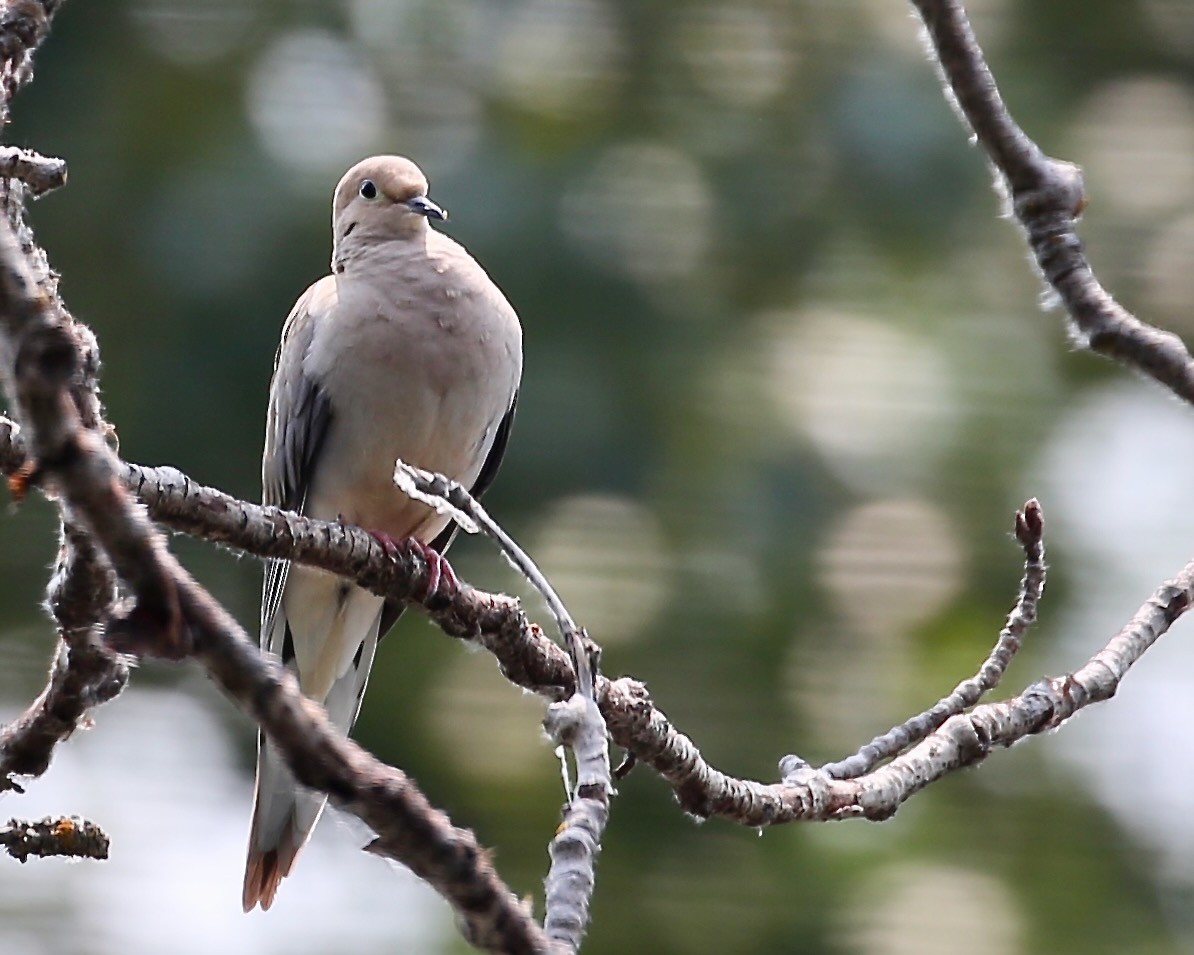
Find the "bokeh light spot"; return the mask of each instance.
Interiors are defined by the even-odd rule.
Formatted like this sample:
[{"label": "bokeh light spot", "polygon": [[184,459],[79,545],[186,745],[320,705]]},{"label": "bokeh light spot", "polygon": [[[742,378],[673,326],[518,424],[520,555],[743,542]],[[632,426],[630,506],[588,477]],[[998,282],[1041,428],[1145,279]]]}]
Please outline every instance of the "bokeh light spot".
[{"label": "bokeh light spot", "polygon": [[782,23],[765,9],[747,4],[719,5],[698,8],[684,24],[679,35],[683,53],[691,68],[694,81],[705,92],[729,106],[742,108],[757,107],[771,100],[781,92],[792,69],[796,50],[790,37],[785,36]]},{"label": "bokeh light spot", "polygon": [[1089,193],[1124,213],[1145,216],[1166,212],[1189,202],[1194,195],[1194,99],[1186,88],[1168,80],[1152,77],[1139,77],[1108,83],[1094,93],[1082,109],[1072,131],[1073,143],[1068,151],[1082,162]]},{"label": "bokeh light spot", "polygon": [[958,405],[944,359],[928,341],[892,326],[852,315],[823,311],[771,314],[760,322],[771,395],[781,419],[797,437],[809,438],[839,476],[861,490],[890,493],[893,487],[914,484],[932,472],[938,455],[952,437]]},{"label": "bokeh light spot", "polygon": [[669,559],[657,519],[646,507],[629,499],[598,495],[580,495],[557,502],[547,513],[538,532],[533,535],[530,551],[579,624],[586,627],[600,644],[609,645],[636,638],[654,621],[667,599],[669,588]]},{"label": "bokeh light spot", "polygon": [[139,0],[129,10],[132,21],[146,44],[161,57],[182,64],[202,64],[218,59],[240,48],[253,37],[253,26],[260,20],[263,4],[254,0]]},{"label": "bokeh light spot", "polygon": [[438,680],[428,710],[434,730],[443,742],[442,752],[456,763],[458,769],[477,779],[492,781],[518,782],[531,772],[548,765],[552,759],[551,750],[539,728],[543,715],[543,704],[531,695],[515,693],[498,671],[492,657],[485,652],[457,653],[453,664]]},{"label": "bokeh light spot", "polygon": [[874,501],[848,511],[833,529],[818,554],[819,580],[833,597],[837,611],[860,631],[875,637],[891,631],[905,631],[929,620],[956,596],[964,578],[965,556],[950,523],[941,510],[920,499]]},{"label": "bokeh light spot", "polygon": [[606,151],[586,176],[571,184],[561,202],[561,228],[581,252],[606,267],[650,285],[681,279],[693,273],[707,256],[711,240],[712,204],[708,183],[695,162],[685,154],[660,144],[642,142],[619,145]]},{"label": "bokeh light spot", "polygon": [[[969,869],[914,864],[885,868],[869,878],[840,914],[840,939],[846,951],[864,955],[951,955],[964,950],[969,955],[1017,955],[1022,949],[1023,926],[1015,899],[1000,879]],[[923,928],[930,923],[934,927],[930,933]]]},{"label": "bokeh light spot", "polygon": [[496,44],[495,82],[500,93],[523,108],[548,115],[570,117],[603,107],[617,88],[620,73],[619,64],[622,42],[609,6],[592,0],[527,0],[502,16],[502,30]]},{"label": "bokeh light spot", "polygon": [[329,33],[316,30],[301,30],[283,34],[263,53],[252,72],[246,92],[246,106],[253,129],[270,157],[300,173],[321,173],[336,174],[374,149],[380,142],[385,122],[385,102],[382,88],[353,47]]}]

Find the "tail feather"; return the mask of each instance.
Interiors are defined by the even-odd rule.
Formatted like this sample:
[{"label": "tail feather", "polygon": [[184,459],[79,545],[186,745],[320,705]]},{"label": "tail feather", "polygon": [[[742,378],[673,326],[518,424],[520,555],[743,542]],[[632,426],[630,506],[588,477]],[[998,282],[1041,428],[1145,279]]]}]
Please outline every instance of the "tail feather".
[{"label": "tail feather", "polygon": [[243,910],[248,914],[258,903],[263,910],[268,910],[272,905],[278,886],[289,870],[295,856],[291,855],[284,869],[279,850],[275,848],[262,853],[251,847],[249,850],[242,897]]},{"label": "tail feather", "polygon": [[[259,738],[258,767],[242,898],[243,909],[247,913],[259,904],[263,910],[271,906],[281,880],[290,873],[297,855],[308,840],[327,802],[326,796],[306,790],[298,785],[281,756],[267,741]],[[373,612],[372,621],[359,645],[359,650],[346,661],[346,669],[334,681],[323,702],[331,722],[346,735],[357,716],[377,645],[381,600],[360,592],[372,602],[359,609]]]},{"label": "tail feather", "polygon": [[291,871],[296,857],[308,840],[326,804],[326,797],[299,788],[279,755],[263,740],[260,745],[254,809],[251,825],[242,900],[246,913],[259,903],[263,910],[270,907],[279,884]]},{"label": "tail feather", "polygon": [[297,806],[294,813],[285,822],[278,845],[264,852],[251,844],[248,853],[242,899],[243,909],[247,914],[257,903],[265,911],[270,908],[282,879],[289,875],[299,852],[306,842],[314,826],[314,819],[305,831],[295,819],[300,810]]}]

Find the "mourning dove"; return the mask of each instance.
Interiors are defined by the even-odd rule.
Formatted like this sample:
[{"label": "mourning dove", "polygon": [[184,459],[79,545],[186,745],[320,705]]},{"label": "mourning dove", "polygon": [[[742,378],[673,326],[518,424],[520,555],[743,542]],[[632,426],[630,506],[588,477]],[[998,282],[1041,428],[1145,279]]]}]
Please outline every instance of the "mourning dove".
[{"label": "mourning dove", "polygon": [[[489,277],[458,243],[429,227],[429,219],[445,219],[445,212],[427,197],[427,179],[411,161],[397,156],[378,156],[362,161],[345,174],[334,192],[332,272],[301,295],[285,323],[272,378],[262,469],[264,502],[325,520],[341,520],[367,528],[386,545],[410,537],[428,558],[433,591],[441,573],[452,573],[441,557],[457,529],[450,519],[407,497],[392,482],[396,459],[454,478],[479,496],[493,480],[508,439],[521,375],[521,328],[515,312]],[[303,693],[323,704],[332,723],[347,735],[358,713],[378,641],[395,622],[402,608],[338,577],[284,561],[270,561],[266,568],[261,613],[261,643],[296,674]],[[260,737],[255,799],[243,892],[244,911],[258,904],[267,909],[326,805],[326,797],[298,788],[280,755]]]}]

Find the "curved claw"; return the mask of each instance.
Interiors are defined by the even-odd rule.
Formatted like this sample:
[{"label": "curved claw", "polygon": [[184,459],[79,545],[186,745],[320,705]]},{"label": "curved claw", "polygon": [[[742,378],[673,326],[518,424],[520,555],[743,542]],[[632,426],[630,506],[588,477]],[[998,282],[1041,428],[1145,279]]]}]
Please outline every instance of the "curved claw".
[{"label": "curved claw", "polygon": [[428,572],[427,584],[417,599],[424,603],[440,595],[447,596],[459,589],[459,581],[450,564],[441,554],[425,542],[415,537],[409,537],[399,542],[383,531],[369,530],[368,533],[378,542],[389,557],[396,558],[401,549],[409,548],[417,552],[426,561]]}]

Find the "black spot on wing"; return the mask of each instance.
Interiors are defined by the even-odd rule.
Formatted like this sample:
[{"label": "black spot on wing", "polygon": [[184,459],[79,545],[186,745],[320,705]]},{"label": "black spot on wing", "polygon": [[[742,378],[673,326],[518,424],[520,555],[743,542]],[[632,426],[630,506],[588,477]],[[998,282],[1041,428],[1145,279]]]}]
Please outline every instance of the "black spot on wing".
[{"label": "black spot on wing", "polygon": [[331,405],[325,391],[305,378],[297,396],[295,413],[286,423],[281,450],[282,500],[278,503],[287,510],[302,511],[318,463],[319,455],[326,440],[332,419]]}]

